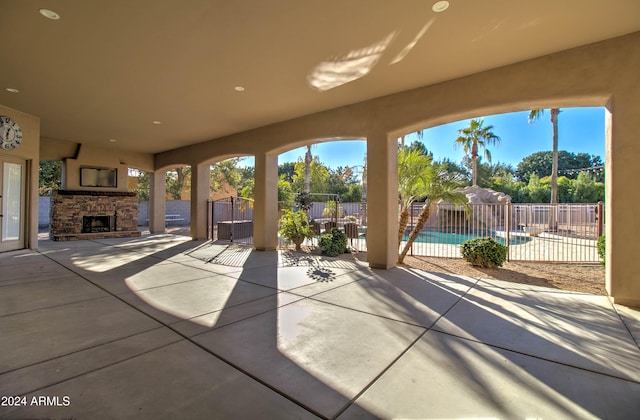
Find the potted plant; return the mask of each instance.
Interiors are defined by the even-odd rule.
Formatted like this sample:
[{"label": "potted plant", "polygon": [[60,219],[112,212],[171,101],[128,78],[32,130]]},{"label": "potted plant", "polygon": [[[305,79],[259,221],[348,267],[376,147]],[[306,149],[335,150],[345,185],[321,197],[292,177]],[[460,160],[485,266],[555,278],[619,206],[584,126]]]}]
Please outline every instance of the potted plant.
[{"label": "potted plant", "polygon": [[302,242],[308,238],[312,238],[314,235],[313,231],[307,219],[307,215],[303,211],[293,212],[295,211],[285,209],[284,213],[280,219],[280,228],[279,232],[282,237],[285,238],[287,244],[294,243],[296,251],[300,251]]}]

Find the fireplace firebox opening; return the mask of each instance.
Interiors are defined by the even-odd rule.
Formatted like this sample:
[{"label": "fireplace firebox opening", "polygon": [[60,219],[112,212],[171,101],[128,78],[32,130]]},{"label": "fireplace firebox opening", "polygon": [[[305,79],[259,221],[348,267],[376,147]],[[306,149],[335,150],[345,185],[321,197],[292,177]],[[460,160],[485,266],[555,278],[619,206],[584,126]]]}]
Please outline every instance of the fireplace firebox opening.
[{"label": "fireplace firebox opening", "polygon": [[115,221],[116,217],[108,215],[102,215],[98,216],[83,216],[82,229],[82,233],[95,233],[110,232],[115,231]]}]

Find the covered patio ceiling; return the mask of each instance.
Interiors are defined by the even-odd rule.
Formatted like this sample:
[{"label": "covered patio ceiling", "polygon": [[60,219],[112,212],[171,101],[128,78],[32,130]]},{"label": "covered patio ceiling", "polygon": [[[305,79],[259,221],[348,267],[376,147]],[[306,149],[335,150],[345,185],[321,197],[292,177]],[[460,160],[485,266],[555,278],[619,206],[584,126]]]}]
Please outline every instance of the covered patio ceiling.
[{"label": "covered patio ceiling", "polygon": [[[3,58],[0,73],[0,103],[41,118],[41,136],[103,146],[116,142],[120,150],[157,153],[309,114],[452,79],[640,30],[640,2],[636,0],[541,0],[534,2],[503,0],[450,0],[448,10],[438,13],[433,10],[435,0],[290,0],[268,1],[47,0],[41,2],[0,0],[0,46]],[[59,20],[48,19],[38,12],[43,7],[59,14]]]}]

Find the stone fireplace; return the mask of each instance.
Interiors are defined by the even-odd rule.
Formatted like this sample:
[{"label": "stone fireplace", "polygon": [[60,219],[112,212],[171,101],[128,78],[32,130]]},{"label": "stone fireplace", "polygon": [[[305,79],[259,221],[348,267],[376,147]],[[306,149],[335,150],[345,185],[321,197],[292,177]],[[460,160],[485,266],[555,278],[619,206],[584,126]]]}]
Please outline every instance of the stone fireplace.
[{"label": "stone fireplace", "polygon": [[128,192],[117,192],[72,190],[57,190],[52,193],[50,223],[50,238],[57,241],[85,239],[96,239],[122,237],[139,237],[140,233],[137,228],[138,210],[138,201],[136,193]]}]

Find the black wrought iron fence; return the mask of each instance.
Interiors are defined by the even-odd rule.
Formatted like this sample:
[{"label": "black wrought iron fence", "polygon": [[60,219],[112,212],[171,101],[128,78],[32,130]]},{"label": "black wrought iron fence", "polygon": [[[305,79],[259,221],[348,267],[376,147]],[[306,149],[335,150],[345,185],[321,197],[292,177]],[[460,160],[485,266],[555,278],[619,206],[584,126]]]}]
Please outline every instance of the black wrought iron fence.
[{"label": "black wrought iron fence", "polygon": [[[508,259],[514,261],[529,261],[591,263],[598,263],[597,238],[603,234],[604,208],[603,203],[581,204],[507,204],[471,204],[467,211],[464,207],[442,204],[433,206],[428,220],[410,249],[410,255],[455,258],[460,258],[460,244],[469,239],[489,236],[508,247]],[[350,246],[357,251],[367,252],[366,232],[368,228],[366,203],[339,203],[338,214],[331,213],[324,202],[314,202],[307,213],[317,236],[306,242],[306,246],[317,246],[320,236],[334,227],[344,231],[347,235]],[[208,202],[208,239],[253,244],[253,201],[241,198],[230,198]],[[410,219],[405,236],[400,245],[401,250],[410,232],[417,223],[423,203],[414,203],[410,210]],[[278,202],[281,213],[286,208],[295,209],[295,203]],[[279,237],[279,246],[286,247],[285,239]]]},{"label": "black wrought iron fence", "polygon": [[[316,235],[314,238],[306,241],[304,245],[311,246],[317,246],[318,242],[320,236],[330,231],[333,226],[345,232],[350,247],[360,252],[366,252],[367,208],[367,204],[363,202],[349,203],[338,203],[337,210],[329,206],[324,202],[313,202],[307,213],[310,222]],[[279,202],[278,207],[282,213],[285,209],[297,210],[294,202]],[[279,247],[286,247],[286,241],[279,236],[278,241]]]},{"label": "black wrought iron fence", "polygon": [[253,244],[253,200],[239,197],[231,197],[213,201],[208,200],[208,239],[213,240],[220,240],[248,244]]}]

